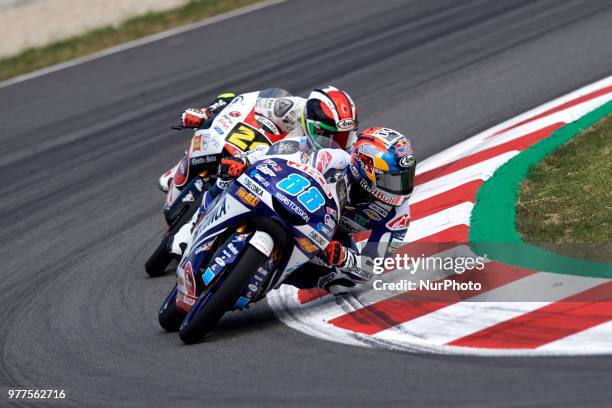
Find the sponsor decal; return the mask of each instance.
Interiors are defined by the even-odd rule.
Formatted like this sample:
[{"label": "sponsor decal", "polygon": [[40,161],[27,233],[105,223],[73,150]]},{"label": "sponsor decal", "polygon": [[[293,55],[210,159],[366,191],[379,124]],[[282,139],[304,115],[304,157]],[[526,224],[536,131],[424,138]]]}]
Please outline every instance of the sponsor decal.
[{"label": "sponsor decal", "polygon": [[257,292],[258,290],[258,286],[254,284],[250,283],[249,282],[248,287],[251,292]]},{"label": "sponsor decal", "polygon": [[332,156],[330,152],[325,151],[320,154],[317,155],[317,159],[316,168],[319,172],[324,173],[326,168],[328,167],[330,162],[331,162]]},{"label": "sponsor decal", "polygon": [[260,202],[259,198],[248,192],[242,187],[241,188],[240,186],[236,192],[237,197],[246,204],[250,206],[254,207]]},{"label": "sponsor decal", "polygon": [[379,136],[385,139],[389,142],[391,142],[401,135],[395,131],[391,129],[387,128],[378,128],[373,134],[377,136]]},{"label": "sponsor decal", "polygon": [[226,130],[230,129],[232,120],[226,115],[222,116],[224,117],[219,117],[219,116],[215,119],[216,123],[221,127]]},{"label": "sponsor decal", "polygon": [[360,182],[360,186],[369,193],[373,195],[376,199],[382,202],[387,204],[394,205],[398,202],[398,198],[394,198],[388,197],[381,192],[382,191],[372,189],[367,183],[365,180],[361,179]]},{"label": "sponsor decal", "polygon": [[[326,184],[326,182],[322,174],[317,171],[313,168],[302,163],[298,163],[290,160],[286,162],[289,166],[297,169],[301,171],[306,173],[317,181],[322,186]],[[333,198],[330,192],[327,192],[329,198]]]},{"label": "sponsor decal", "polygon": [[190,262],[188,262],[185,267],[184,270],[184,282],[186,290],[188,296],[195,296],[196,292],[196,290],[195,279],[194,279],[192,266]]},{"label": "sponsor decal", "polygon": [[216,126],[213,127],[213,128],[219,135],[223,135],[224,133],[223,129],[220,128],[222,127],[220,127],[216,125]]},{"label": "sponsor decal", "polygon": [[217,156],[215,155],[206,155],[208,156],[204,156],[193,158],[191,158],[191,164],[194,165],[207,164],[212,163],[217,161]]},{"label": "sponsor decal", "polygon": [[228,249],[235,255],[239,254],[237,249],[234,245],[235,244],[231,243],[228,245]]},{"label": "sponsor decal", "polygon": [[230,105],[242,103],[244,98],[242,95],[240,95],[236,97],[230,102]]},{"label": "sponsor decal", "polygon": [[312,243],[310,239],[302,237],[298,238],[295,238],[295,240],[303,251],[307,253],[313,253],[319,250],[319,248]]},{"label": "sponsor decal", "polygon": [[381,219],[380,215],[371,209],[367,208],[362,211],[369,217],[369,218],[376,221],[380,221]]},{"label": "sponsor decal", "polygon": [[316,229],[326,235],[331,236],[332,234],[332,232],[326,227],[324,223],[320,222],[316,225]]},{"label": "sponsor decal", "polygon": [[327,214],[328,214],[335,219],[337,216],[337,211],[334,209],[330,207],[326,207],[326,210]]},{"label": "sponsor decal", "polygon": [[[375,169],[374,158],[364,152],[364,147],[362,144],[357,150],[354,156],[355,160],[361,164],[361,167],[364,171],[366,176],[373,182],[376,178]],[[352,165],[351,169],[355,174],[356,170]],[[358,178],[358,175],[353,174]]]},{"label": "sponsor decal", "polygon": [[207,251],[211,249],[213,245],[216,240],[216,238],[213,239],[205,243],[200,246],[195,250],[194,254],[197,254],[202,252]]},{"label": "sponsor decal", "polygon": [[345,119],[338,122],[337,123],[337,128],[342,131],[349,131],[354,129],[355,125],[355,121],[352,119]]},{"label": "sponsor decal", "polygon": [[273,170],[277,171],[281,171],[282,169],[274,160],[270,159],[266,159],[261,162],[263,163],[270,166]]},{"label": "sponsor decal", "polygon": [[201,192],[203,188],[203,183],[202,179],[197,179],[194,184],[197,190]]},{"label": "sponsor decal", "polygon": [[227,214],[226,198],[224,197],[222,202],[219,203],[214,212],[211,211],[206,217],[203,222],[203,225],[206,226],[218,220],[223,216]]},{"label": "sponsor decal", "polygon": [[381,217],[385,217],[388,215],[388,211],[377,204],[375,203],[370,203],[368,206],[368,208],[378,213]]},{"label": "sponsor decal", "polygon": [[242,114],[238,111],[233,111],[229,112],[229,114],[231,117],[237,118],[235,117],[240,117],[241,115]]},{"label": "sponsor decal", "polygon": [[183,303],[189,307],[192,307],[194,304],[196,299],[194,298],[189,297],[179,291],[178,293],[177,291],[177,302]]},{"label": "sponsor decal", "polygon": [[265,255],[270,256],[274,247],[274,242],[270,236],[266,233],[260,231],[256,231],[250,239],[249,243]]},{"label": "sponsor decal", "polygon": [[387,251],[390,253],[396,253],[403,243],[403,240],[395,238],[393,238],[389,244]]},{"label": "sponsor decal", "polygon": [[251,173],[251,176],[258,180],[265,188],[268,188],[270,184],[261,174],[257,173],[257,171],[255,171]]},{"label": "sponsor decal", "polygon": [[246,188],[256,195],[260,197],[263,197],[264,193],[264,189],[256,183],[249,177],[245,175],[244,175],[242,179],[240,181]]},{"label": "sponsor decal", "polygon": [[269,119],[265,117],[260,115],[255,115],[255,119],[264,129],[265,130],[272,133],[278,134],[280,133],[278,129],[274,123]]},{"label": "sponsor decal", "polygon": [[279,98],[281,99],[277,99],[274,105],[274,112],[275,116],[280,117],[278,118],[285,116],[289,110],[293,107],[294,104],[293,101],[287,98]]},{"label": "sponsor decal", "polygon": [[310,219],[310,217],[304,210],[291,200],[281,193],[277,193],[277,198],[285,205],[290,208],[290,209],[304,220],[304,222],[308,223]]},{"label": "sponsor decal", "polygon": [[387,227],[392,230],[404,230],[408,228],[410,220],[410,215],[408,214],[403,214],[392,220],[387,223]]},{"label": "sponsor decal", "polygon": [[333,229],[336,227],[336,222],[329,213],[327,214],[325,214],[324,219],[325,224],[330,228]]},{"label": "sponsor decal", "polygon": [[245,241],[246,239],[249,235],[250,234],[241,234],[236,237],[236,241]]},{"label": "sponsor decal", "polygon": [[414,155],[410,154],[402,157],[401,158],[399,162],[399,165],[402,167],[410,167],[414,165],[415,160]]},{"label": "sponsor decal", "polygon": [[317,232],[313,230],[308,234],[309,238],[316,243],[317,243],[320,248],[324,248],[327,244],[327,240]]},{"label": "sponsor decal", "polygon": [[303,164],[307,164],[309,160],[309,157],[307,153],[303,152],[301,156],[301,161]]},{"label": "sponsor decal", "polygon": [[277,154],[282,155],[287,155],[292,154],[298,152],[299,148],[299,143],[294,140],[282,140],[273,144],[270,148],[268,152],[269,155]]},{"label": "sponsor decal", "polygon": [[261,165],[257,165],[256,169],[267,175],[272,177],[276,177],[276,173],[265,164],[259,164]]},{"label": "sponsor decal", "polygon": [[215,259],[215,263],[219,265],[220,267],[224,267],[226,264],[224,260],[220,257],[216,257]]},{"label": "sponsor decal", "polygon": [[193,139],[193,149],[191,149],[195,152],[196,151],[200,151],[202,150],[201,141],[201,135],[195,135]]},{"label": "sponsor decal", "polygon": [[233,183],[233,181],[231,180],[223,180],[219,178],[218,178],[216,182],[218,186],[222,189],[226,189],[230,187]]}]

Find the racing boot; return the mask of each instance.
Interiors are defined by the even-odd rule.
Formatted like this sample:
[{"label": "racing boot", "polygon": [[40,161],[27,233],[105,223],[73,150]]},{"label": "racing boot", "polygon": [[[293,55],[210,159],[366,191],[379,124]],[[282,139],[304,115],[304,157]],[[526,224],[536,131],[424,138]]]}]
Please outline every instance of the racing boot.
[{"label": "racing boot", "polygon": [[170,184],[172,180],[177,168],[179,164],[178,162],[175,166],[164,173],[159,177],[158,184],[160,190],[166,193],[168,192]]},{"label": "racing boot", "polygon": [[196,211],[190,220],[181,227],[174,236],[171,241],[170,248],[170,253],[174,255],[179,259],[182,258],[185,251],[192,241],[192,235],[193,229],[198,219],[199,215],[199,211]]},{"label": "racing boot", "polygon": [[359,281],[355,279],[355,277],[337,268],[332,268],[329,273],[320,277],[317,282],[317,287],[326,291],[335,296],[339,296],[354,292],[361,290],[361,285]]},{"label": "racing boot", "polygon": [[205,192],[202,199],[202,202],[199,208],[194,214],[190,220],[179,229],[170,242],[170,250],[169,252],[176,256],[178,259],[182,258],[185,251],[191,243],[193,238],[193,229],[200,216],[205,214],[216,196],[219,194],[214,187],[210,190]]}]

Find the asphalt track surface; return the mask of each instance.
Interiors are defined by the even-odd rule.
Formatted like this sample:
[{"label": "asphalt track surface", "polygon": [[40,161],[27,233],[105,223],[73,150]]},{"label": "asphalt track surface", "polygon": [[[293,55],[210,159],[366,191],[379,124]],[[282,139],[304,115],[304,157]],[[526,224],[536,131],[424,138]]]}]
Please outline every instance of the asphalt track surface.
[{"label": "asphalt track surface", "polygon": [[548,358],[488,358],[415,355],[347,346],[308,337],[279,323],[264,302],[247,311],[227,315],[206,343],[184,347],[176,334],[165,334],[157,325],[157,308],[173,284],[173,274],[157,279],[146,278],[142,266],[162,234],[161,195],[155,179],[178,158],[190,135],[168,130],[183,107],[202,104],[221,91],[246,91],[279,85],[301,95],[314,86],[330,83],[348,89],[360,107],[362,128],[372,125],[395,127],[412,136],[418,154],[422,159],[505,119],[612,73],[612,3],[591,1],[316,1],[286,2],[24,82],[0,88],[0,257],[2,261],[0,287],[0,362],[1,406],[7,405],[6,388],[65,388],[69,400],[58,405],[93,406],[338,405],[395,405],[441,407],[553,407],[610,406],[612,357]]}]

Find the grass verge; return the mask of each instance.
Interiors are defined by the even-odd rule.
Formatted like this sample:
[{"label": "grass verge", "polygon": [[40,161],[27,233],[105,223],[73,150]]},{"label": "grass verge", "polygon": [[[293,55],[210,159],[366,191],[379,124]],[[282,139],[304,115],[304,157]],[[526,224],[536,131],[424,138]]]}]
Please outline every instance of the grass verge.
[{"label": "grass verge", "polygon": [[160,12],[154,12],[130,19],[116,26],[107,26],[39,48],[31,48],[11,57],[0,59],[0,81],[19,75],[89,54],[119,44],[186,24],[194,22],[238,8],[255,3],[262,0],[192,0],[184,6]]},{"label": "grass verge", "polygon": [[612,114],[562,146],[533,168],[522,185],[516,209],[516,227],[524,241],[535,244],[565,255],[607,262],[612,262]]}]

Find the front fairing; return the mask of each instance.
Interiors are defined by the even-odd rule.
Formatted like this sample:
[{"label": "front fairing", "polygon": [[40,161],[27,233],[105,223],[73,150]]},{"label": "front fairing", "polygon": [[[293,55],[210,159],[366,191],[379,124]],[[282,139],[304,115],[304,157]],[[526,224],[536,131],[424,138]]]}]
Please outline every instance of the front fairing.
[{"label": "front fairing", "polygon": [[[177,270],[177,281],[189,281],[192,275],[196,285],[205,283],[206,266],[215,262],[210,257],[222,240],[216,237],[227,236],[236,226],[246,224],[259,217],[274,219],[283,227],[290,239],[286,242],[293,247],[283,249],[288,254],[283,261],[274,265],[274,277],[268,280],[268,285],[265,290],[253,283],[258,289],[250,293],[261,293],[269,290],[271,285],[282,281],[288,274],[320,253],[327,245],[332,238],[338,221],[339,210],[336,199],[327,187],[324,177],[313,168],[303,163],[281,158],[263,160],[250,167],[230,188],[220,195],[207,213],[197,224],[194,230],[194,238]],[[192,292],[183,294],[194,301],[196,294]],[[291,183],[296,180],[303,184],[296,186]],[[232,263],[226,259],[220,259],[227,265]],[[179,285],[179,293],[183,286],[189,289],[189,285]]]}]

